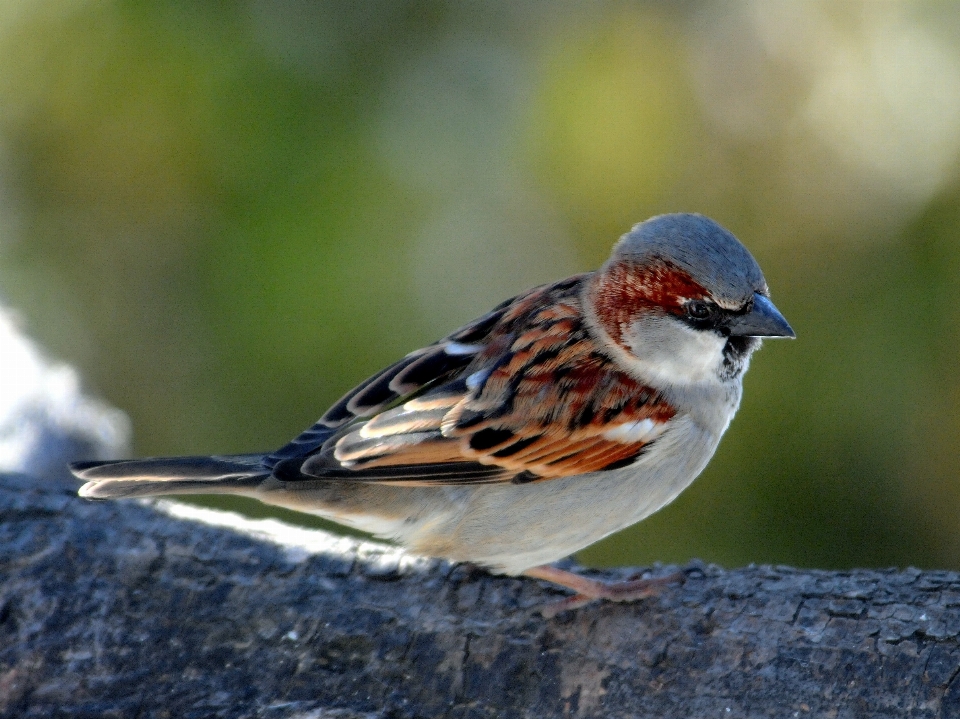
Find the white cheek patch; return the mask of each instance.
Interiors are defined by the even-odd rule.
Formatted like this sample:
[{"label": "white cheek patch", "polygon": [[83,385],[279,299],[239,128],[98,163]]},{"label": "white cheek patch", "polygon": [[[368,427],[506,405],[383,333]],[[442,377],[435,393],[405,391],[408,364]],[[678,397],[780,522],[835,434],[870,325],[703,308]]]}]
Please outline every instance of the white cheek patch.
[{"label": "white cheek patch", "polygon": [[688,384],[717,378],[723,359],[723,350],[726,340],[714,332],[696,330],[679,321],[669,317],[650,316],[636,320],[629,328],[625,336],[631,352],[645,376],[673,384]]},{"label": "white cheek patch", "polygon": [[604,431],[602,436],[606,439],[628,444],[637,443],[649,443],[661,435],[666,426],[666,422],[656,422],[649,418],[642,420],[621,424]]}]

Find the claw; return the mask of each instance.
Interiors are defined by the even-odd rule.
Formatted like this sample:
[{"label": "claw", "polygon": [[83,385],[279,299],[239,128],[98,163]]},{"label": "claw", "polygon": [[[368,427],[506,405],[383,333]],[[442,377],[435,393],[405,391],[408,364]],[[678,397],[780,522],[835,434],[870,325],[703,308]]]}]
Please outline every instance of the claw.
[{"label": "claw", "polygon": [[630,602],[656,595],[663,586],[686,579],[684,572],[678,572],[662,577],[642,579],[634,579],[618,582],[604,582],[587,578],[571,572],[546,565],[527,570],[524,574],[531,577],[547,581],[573,590],[576,594],[541,608],[541,614],[546,618],[551,618],[564,611],[579,608],[599,599],[617,602]]}]

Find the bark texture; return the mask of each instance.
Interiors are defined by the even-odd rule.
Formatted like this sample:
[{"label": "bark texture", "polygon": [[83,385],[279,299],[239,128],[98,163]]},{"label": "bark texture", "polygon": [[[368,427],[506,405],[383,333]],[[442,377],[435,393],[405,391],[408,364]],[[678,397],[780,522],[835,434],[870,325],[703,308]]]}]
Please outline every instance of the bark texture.
[{"label": "bark texture", "polygon": [[176,504],[92,503],[75,498],[75,486],[58,479],[43,482],[20,475],[0,475],[0,717],[234,717],[376,719],[451,717],[651,717],[960,717],[960,575],[952,572],[888,571],[823,572],[764,566],[729,571],[695,563],[686,567],[687,582],[669,586],[657,597],[630,605],[596,604],[544,621],[535,610],[561,594],[533,580],[500,578],[402,554],[392,548]]}]

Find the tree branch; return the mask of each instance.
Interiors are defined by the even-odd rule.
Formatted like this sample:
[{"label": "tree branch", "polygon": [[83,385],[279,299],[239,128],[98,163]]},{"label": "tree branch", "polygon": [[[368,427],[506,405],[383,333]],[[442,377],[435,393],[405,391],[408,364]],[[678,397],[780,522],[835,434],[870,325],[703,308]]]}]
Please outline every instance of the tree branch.
[{"label": "tree branch", "polygon": [[952,572],[888,571],[823,572],[777,567],[753,567],[732,571],[691,563],[686,584],[666,586],[659,596],[632,605],[596,604],[544,621],[535,610],[562,595],[537,581],[496,577],[404,554],[388,547],[172,503],[89,503],[76,498],[73,484],[0,474],[0,717],[310,717],[314,718],[493,717],[960,717],[960,575]]}]

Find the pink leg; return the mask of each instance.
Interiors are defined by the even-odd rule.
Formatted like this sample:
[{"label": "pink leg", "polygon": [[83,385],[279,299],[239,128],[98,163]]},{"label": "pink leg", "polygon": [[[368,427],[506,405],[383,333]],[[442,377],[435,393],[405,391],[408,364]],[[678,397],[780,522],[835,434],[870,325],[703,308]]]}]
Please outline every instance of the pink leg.
[{"label": "pink leg", "polygon": [[629,602],[655,595],[662,586],[686,578],[683,573],[679,572],[663,577],[648,579],[641,579],[609,583],[591,579],[547,565],[543,565],[524,571],[525,575],[550,582],[574,590],[575,595],[543,607],[541,612],[546,618],[550,618],[565,610],[579,608],[596,600],[601,599],[617,602]]}]

